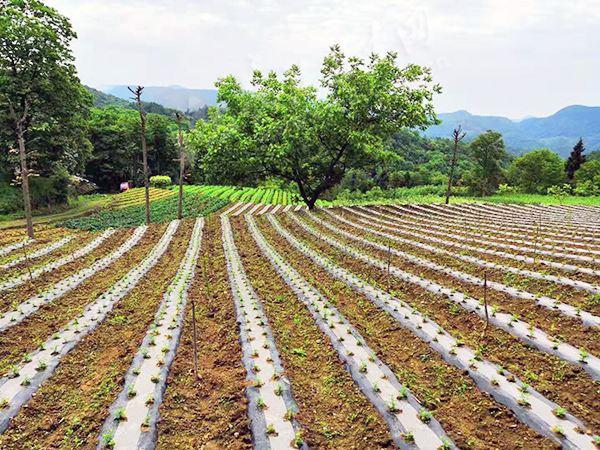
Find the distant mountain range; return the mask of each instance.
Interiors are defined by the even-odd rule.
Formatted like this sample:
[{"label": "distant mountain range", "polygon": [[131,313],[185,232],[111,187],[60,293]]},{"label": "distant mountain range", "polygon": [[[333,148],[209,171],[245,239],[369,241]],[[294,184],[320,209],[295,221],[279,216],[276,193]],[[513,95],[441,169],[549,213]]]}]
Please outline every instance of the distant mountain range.
[{"label": "distant mountain range", "polygon": [[[143,99],[148,102],[152,102],[157,103],[166,107],[186,112],[195,111],[207,106],[212,106],[216,104],[217,92],[215,89],[191,89],[178,86],[156,87],[158,86],[146,86],[143,92]],[[105,93],[110,94],[119,98],[128,100],[132,97],[127,85],[116,85],[107,87],[100,89]]]},{"label": "distant mountain range", "polygon": [[[442,113],[438,115],[442,123],[427,129],[424,133],[427,137],[450,137],[453,129],[459,125],[467,132],[466,140],[472,140],[478,135],[488,130],[495,130],[502,134],[507,148],[514,153],[523,153],[538,148],[548,148],[566,157],[581,136],[588,150],[600,150],[600,107],[573,105],[564,108],[550,116],[542,118],[531,117],[518,121],[498,116],[485,116],[475,115],[463,110],[451,113]],[[164,87],[148,86],[143,90],[143,99],[147,102],[161,105],[166,108],[187,112],[205,110],[195,118],[203,117],[206,107],[216,105],[217,91],[213,89],[191,89],[179,86],[168,86]],[[126,85],[116,85],[103,88],[103,92],[110,96],[106,98],[109,103],[114,103],[116,98],[129,101],[131,97]]]},{"label": "distant mountain range", "polygon": [[482,116],[474,115],[466,111],[439,114],[438,116],[442,123],[427,129],[424,134],[429,137],[450,137],[453,129],[460,125],[467,133],[467,140],[473,139],[478,135],[488,130],[498,131],[502,134],[507,148],[514,153],[523,153],[538,148],[548,148],[566,157],[581,136],[588,151],[600,149],[600,107],[593,107],[574,105],[562,109],[551,116],[540,118],[529,118],[519,121],[514,121],[504,117],[494,116]]}]

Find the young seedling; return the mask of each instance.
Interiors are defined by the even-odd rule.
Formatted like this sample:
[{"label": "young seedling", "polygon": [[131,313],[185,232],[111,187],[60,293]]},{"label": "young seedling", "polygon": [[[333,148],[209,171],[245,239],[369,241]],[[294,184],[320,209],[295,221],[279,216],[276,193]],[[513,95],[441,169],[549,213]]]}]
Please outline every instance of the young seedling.
[{"label": "young seedling", "polygon": [[134,385],[129,385],[127,391],[127,395],[130,399],[131,398],[135,397],[137,393],[133,386]]},{"label": "young seedling", "polygon": [[272,424],[268,424],[267,427],[266,431],[267,435],[272,436],[274,436],[278,434],[275,429],[274,425]]},{"label": "young seedling", "polygon": [[283,392],[283,388],[281,384],[278,384],[274,390],[275,395],[280,396],[281,396]]},{"label": "young seedling", "polygon": [[408,443],[414,443],[414,434],[411,432],[407,432],[402,434],[402,438]]},{"label": "young seedling", "polygon": [[109,432],[102,435],[102,443],[105,447],[109,448],[113,448],[115,445],[114,436],[114,432]]},{"label": "young seedling", "polygon": [[121,407],[117,409],[114,414],[114,420],[117,421],[123,421],[127,420],[126,415],[125,408],[123,407]]},{"label": "young seedling", "polygon": [[300,432],[297,432],[296,431],[295,436],[292,442],[292,446],[295,448],[299,448],[303,446],[304,442],[301,436]]},{"label": "young seedling", "polygon": [[565,408],[559,406],[553,410],[554,415],[557,417],[562,419],[566,417],[567,411]]},{"label": "young seedling", "polygon": [[433,417],[432,413],[430,411],[423,409],[422,408],[419,412],[419,418],[422,422],[426,423],[430,422]]},{"label": "young seedling", "polygon": [[400,409],[396,403],[395,399],[392,398],[388,406],[388,408],[389,412],[393,413],[397,413],[400,412]]}]

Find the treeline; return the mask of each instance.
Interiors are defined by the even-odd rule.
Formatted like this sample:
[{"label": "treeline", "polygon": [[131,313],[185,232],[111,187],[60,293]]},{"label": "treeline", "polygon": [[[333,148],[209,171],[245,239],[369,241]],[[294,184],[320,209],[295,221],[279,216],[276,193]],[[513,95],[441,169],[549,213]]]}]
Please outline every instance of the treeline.
[{"label": "treeline", "polygon": [[[548,149],[538,149],[522,155],[517,155],[507,152],[501,135],[493,130],[479,136],[469,143],[459,142],[457,164],[453,179],[453,195],[484,196],[499,193],[549,194],[560,193],[587,196],[600,195],[600,150],[586,152],[583,139],[576,143],[568,160]],[[389,150],[393,155],[368,168],[349,170],[342,181],[327,195],[332,199],[342,196],[348,199],[371,191],[371,197],[376,199],[380,191],[399,189],[403,193],[409,188],[424,187],[413,192],[444,196],[448,180],[453,147],[452,139],[428,139],[415,131],[403,130],[390,141]]]},{"label": "treeline", "polygon": [[[432,98],[441,92],[428,68],[412,64],[400,68],[396,54],[372,55],[367,60],[345,56],[339,46],[333,46],[323,62],[320,88],[303,85],[299,68],[295,65],[282,74],[253,72],[252,90],[244,89],[232,75],[217,81],[219,106],[198,111],[184,121],[186,164],[184,175],[186,182],[250,186],[272,183],[296,192],[311,208],[318,199],[428,186],[422,190],[443,193],[450,176],[450,162],[455,153],[456,162],[451,181],[453,195],[489,195],[499,192],[600,194],[600,152],[585,153],[583,141],[578,142],[567,162],[550,150],[540,149],[518,157],[506,151],[501,134],[490,130],[469,142],[426,138],[417,132],[437,123]],[[8,0],[0,15],[0,214],[17,210],[62,204],[76,192],[116,192],[123,180],[141,186],[143,179],[140,114],[133,103],[83,87],[77,76],[69,43],[76,37],[69,20],[37,0]],[[179,178],[178,126],[173,111],[152,103],[142,103],[147,114],[145,134],[150,175],[167,175],[175,181]]]}]

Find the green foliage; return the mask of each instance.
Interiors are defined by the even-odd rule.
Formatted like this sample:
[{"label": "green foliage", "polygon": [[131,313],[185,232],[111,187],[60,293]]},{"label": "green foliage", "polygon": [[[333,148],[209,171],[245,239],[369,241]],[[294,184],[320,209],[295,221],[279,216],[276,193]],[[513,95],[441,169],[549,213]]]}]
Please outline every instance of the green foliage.
[{"label": "green foliage", "polygon": [[9,214],[22,209],[23,205],[22,204],[23,199],[20,190],[15,187],[10,185],[6,183],[0,183],[0,215]]},{"label": "green foliage", "polygon": [[577,171],[586,160],[586,156],[582,154],[585,150],[582,139],[580,138],[576,145],[573,148],[568,159],[567,160],[565,165],[565,169],[566,177],[567,181],[572,182]]},{"label": "green foliage", "polygon": [[[118,228],[127,227],[133,227],[145,224],[145,206],[142,204],[119,209],[107,209],[93,215],[64,222],[62,226],[87,230],[100,230],[112,227]],[[186,193],[183,198],[183,217],[195,217],[207,215],[224,207],[228,201],[215,197],[209,197],[196,193]],[[177,219],[177,196],[171,196],[151,203],[151,221],[161,223]]]},{"label": "green foliage", "polygon": [[503,163],[507,156],[502,136],[499,132],[489,131],[480,135],[470,143],[469,150],[474,162],[473,168],[466,178],[466,182],[470,187],[473,193],[479,196],[486,196],[494,193],[503,179]]},{"label": "green foliage", "polygon": [[165,188],[169,187],[172,183],[171,177],[166,175],[155,175],[157,176],[152,176],[149,181],[151,186],[153,187],[160,188]]},{"label": "green foliage", "polygon": [[[71,172],[82,172],[83,162],[90,155],[91,147],[86,136],[86,117],[91,98],[80,83],[77,77],[69,44],[76,36],[69,21],[55,10],[36,0],[4,0],[0,9],[0,148],[16,148],[16,132],[20,126],[23,130],[31,167],[35,173],[48,177],[64,168]],[[4,173],[12,173],[17,166],[16,157],[3,154]]]},{"label": "green foliage", "polygon": [[539,149],[528,153],[516,159],[511,165],[508,171],[508,177],[512,185],[516,187],[523,193],[546,193],[549,187],[561,184],[565,182],[564,161],[559,155],[547,149]]},{"label": "green foliage", "polygon": [[[90,133],[90,139],[94,148],[93,156],[86,163],[86,175],[104,191],[118,191],[121,181],[131,181],[135,184],[141,184],[143,179],[143,172],[139,139],[139,115],[135,110],[116,107],[108,107],[100,109],[94,107],[91,111],[89,125]],[[161,173],[173,177],[177,176],[178,164],[175,160],[179,156],[174,135],[176,126],[173,120],[164,116],[148,113],[147,118],[147,126],[148,160],[150,173]]]},{"label": "green foliage", "polygon": [[574,180],[576,184],[575,193],[579,195],[600,195],[600,159],[591,159],[583,164],[577,172],[575,173]]},{"label": "green foliage", "polygon": [[202,169],[213,178],[206,181],[220,181],[226,178],[234,182],[246,182],[249,174],[274,176],[296,184],[303,199],[311,207],[323,193],[341,181],[347,169],[367,166],[385,151],[385,143],[403,127],[424,128],[435,122],[432,100],[433,94],[441,90],[432,83],[429,69],[414,65],[401,68],[396,65],[397,55],[390,53],[382,57],[374,55],[366,62],[358,58],[346,58],[338,47],[333,47],[323,64],[321,84],[325,96],[317,96],[317,88],[300,86],[300,70],[294,65],[279,78],[273,71],[266,76],[256,70],[252,83],[256,91],[244,91],[236,79],[230,76],[219,81],[219,100],[228,106],[224,112],[210,111],[208,123],[198,123],[189,141],[202,161]]}]

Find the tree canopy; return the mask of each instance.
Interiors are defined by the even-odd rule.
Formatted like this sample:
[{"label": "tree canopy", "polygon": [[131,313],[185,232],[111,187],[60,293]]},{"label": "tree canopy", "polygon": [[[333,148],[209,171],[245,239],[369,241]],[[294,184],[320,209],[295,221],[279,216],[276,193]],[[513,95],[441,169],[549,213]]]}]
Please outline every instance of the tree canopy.
[{"label": "tree canopy", "polygon": [[504,142],[500,133],[493,131],[488,131],[480,135],[471,142],[469,149],[474,162],[473,168],[467,176],[467,182],[476,195],[485,196],[490,195],[496,191],[504,176],[503,164],[507,157]]},{"label": "tree canopy", "polygon": [[[27,154],[33,169],[41,176],[49,176],[63,168],[73,173],[83,172],[83,162],[91,153],[91,147],[86,134],[86,114],[92,99],[78,80],[69,44],[76,36],[68,19],[61,15],[54,9],[36,0],[5,0],[0,3],[0,76],[0,136],[4,148],[16,148],[17,121],[21,120],[27,145]],[[17,161],[14,156],[5,159],[7,165],[16,167]]]},{"label": "tree canopy", "polygon": [[348,169],[366,166],[386,151],[386,144],[393,135],[404,128],[425,128],[436,121],[432,100],[434,94],[440,92],[439,86],[433,84],[429,69],[414,65],[398,67],[396,54],[372,55],[368,61],[353,57],[348,58],[335,45],[323,62],[321,84],[324,94],[320,97],[315,86],[301,86],[299,69],[295,65],[279,77],[274,71],[266,75],[256,71],[252,79],[253,91],[244,90],[234,77],[230,76],[218,81],[218,100],[226,105],[225,111],[210,110],[208,122],[197,124],[189,143],[195,147],[203,168],[216,182],[222,177],[242,181],[254,176],[274,176],[295,184],[307,205],[312,208],[319,197],[342,180]]},{"label": "tree canopy", "polygon": [[555,185],[559,185],[565,182],[564,163],[563,159],[557,154],[547,149],[538,149],[522,156],[516,159],[511,165],[508,172],[508,177],[512,185],[519,188],[523,193],[530,193],[545,194],[548,188]]},{"label": "tree canopy", "polygon": [[565,166],[565,170],[567,181],[573,182],[575,173],[581,166],[586,160],[586,156],[583,154],[585,150],[584,144],[582,139],[580,138],[576,145],[573,148],[566,162]]}]

